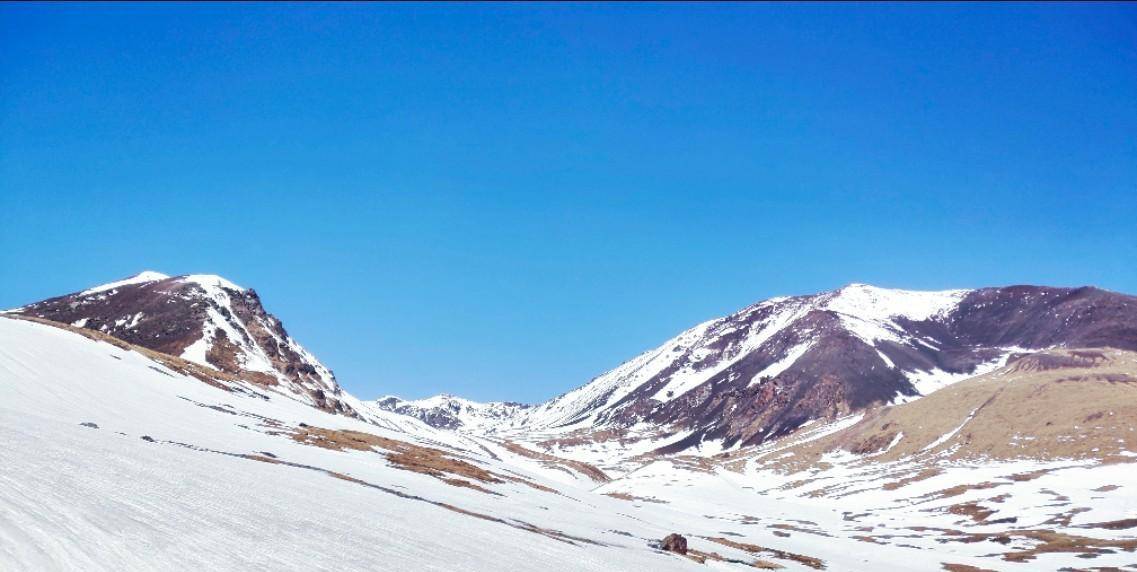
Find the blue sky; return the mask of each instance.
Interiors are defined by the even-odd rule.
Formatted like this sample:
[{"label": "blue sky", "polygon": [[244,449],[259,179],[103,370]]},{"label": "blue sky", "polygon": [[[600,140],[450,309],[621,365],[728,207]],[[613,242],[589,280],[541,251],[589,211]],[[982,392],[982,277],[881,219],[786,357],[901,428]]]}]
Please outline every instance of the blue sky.
[{"label": "blue sky", "polygon": [[4,5],[0,9],[0,302],[6,308],[150,269],[171,273],[217,273],[260,292],[268,307],[357,394],[420,397],[446,390],[478,399],[542,400],[573,387],[692,325],[770,296],[829,290],[853,281],[920,290],[1025,283],[1098,286],[1137,294],[1137,7],[1130,5],[261,5]]}]

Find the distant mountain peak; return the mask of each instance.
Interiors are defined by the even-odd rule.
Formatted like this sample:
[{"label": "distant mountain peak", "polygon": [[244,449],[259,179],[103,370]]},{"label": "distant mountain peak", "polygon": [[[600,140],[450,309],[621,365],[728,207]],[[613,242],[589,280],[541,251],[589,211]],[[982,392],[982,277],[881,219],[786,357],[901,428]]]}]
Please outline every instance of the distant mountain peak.
[{"label": "distant mountain peak", "polygon": [[521,414],[530,409],[529,405],[512,402],[477,402],[447,393],[444,393],[418,400],[405,400],[395,396],[385,396],[370,402],[369,405],[381,411],[397,413],[414,417],[436,428],[455,429],[497,430],[520,424]]}]

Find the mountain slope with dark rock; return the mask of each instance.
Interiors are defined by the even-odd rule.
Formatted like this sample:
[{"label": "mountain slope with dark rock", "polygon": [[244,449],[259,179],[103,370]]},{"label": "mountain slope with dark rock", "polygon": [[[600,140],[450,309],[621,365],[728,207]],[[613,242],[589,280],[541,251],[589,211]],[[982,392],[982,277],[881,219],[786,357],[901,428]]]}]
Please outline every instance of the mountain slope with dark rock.
[{"label": "mountain slope with dark rock", "polygon": [[1029,286],[929,292],[894,290],[854,284],[835,291],[813,295],[777,298],[755,304],[727,317],[703,323],[578,388],[530,410],[525,421],[530,427],[563,430],[603,427],[629,427],[645,422],[688,432],[687,437],[670,444],[664,452],[682,450],[708,440],[721,440],[725,446],[758,444],[789,433],[811,420],[835,418],[876,405],[908,401],[954,382],[995,369],[1017,354],[1055,347],[1108,347],[1137,350],[1137,298],[1094,288],[1056,288]]},{"label": "mountain slope with dark rock", "polygon": [[358,401],[343,392],[331,371],[289,335],[280,320],[265,310],[257,293],[214,275],[189,275],[173,277],[148,271],[122,280],[24,306],[11,312],[99,331],[130,343],[243,377],[250,382],[275,390],[327,411],[356,415]]}]

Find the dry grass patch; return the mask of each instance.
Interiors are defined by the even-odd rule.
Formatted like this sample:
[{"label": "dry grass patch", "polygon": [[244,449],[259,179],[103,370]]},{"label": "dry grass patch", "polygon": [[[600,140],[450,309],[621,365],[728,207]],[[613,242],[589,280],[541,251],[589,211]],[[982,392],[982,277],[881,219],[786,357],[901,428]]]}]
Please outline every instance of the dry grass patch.
[{"label": "dry grass patch", "polygon": [[703,537],[706,539],[719,544],[740,550],[753,554],[769,554],[776,558],[793,561],[814,569],[823,570],[827,567],[821,559],[809,556],[747,543],[738,542],[722,537]]},{"label": "dry grass patch", "polygon": [[917,482],[940,475],[945,471],[939,468],[925,468],[914,475],[902,478],[897,481],[886,483],[881,488],[886,491],[893,491],[912,483]]},{"label": "dry grass patch", "polygon": [[584,475],[598,483],[605,483],[610,482],[611,478],[598,468],[590,464],[579,461],[557,457],[553,455],[532,450],[512,441],[502,441],[501,446],[514,453],[525,457],[541,461],[543,464],[568,468]]},{"label": "dry grass patch", "polygon": [[930,493],[918,498],[932,500],[938,500],[958,496],[972,490],[984,490],[1006,485],[1010,483],[997,483],[988,481],[975,484],[962,484],[951,487]]},{"label": "dry grass patch", "polygon": [[1003,556],[1004,560],[1012,562],[1029,562],[1041,554],[1056,553],[1074,553],[1080,555],[1091,555],[1095,556],[1111,553],[1116,550],[1131,552],[1137,549],[1137,540],[1105,539],[1100,539],[1071,535],[1064,533],[1046,530],[1015,531],[1028,538],[1041,542],[1032,548],[1008,553]]},{"label": "dry grass patch", "polygon": [[993,570],[963,564],[947,563],[941,563],[943,570],[950,572],[998,572]]},{"label": "dry grass patch", "polygon": [[291,439],[297,442],[336,451],[351,450],[369,451],[382,450],[390,463],[397,468],[431,476],[453,486],[467,488],[490,494],[498,494],[472,481],[485,484],[498,484],[506,482],[517,482],[545,492],[557,492],[550,488],[519,477],[500,475],[469,462],[450,455],[439,449],[409,443],[353,430],[333,430],[303,424],[287,433]]},{"label": "dry grass patch", "polygon": [[751,567],[758,569],[773,570],[784,569],[784,566],[767,560],[759,559],[751,563]]},{"label": "dry grass patch", "polygon": [[819,529],[813,528],[807,528],[800,526],[783,523],[769,524],[766,528],[779,530],[796,532],[826,537],[831,537],[833,536]]},{"label": "dry grass patch", "polygon": [[606,496],[622,500],[633,502],[647,502],[661,504],[668,504],[668,501],[650,497],[641,497],[622,492],[612,492],[608,493],[602,493]]},{"label": "dry grass patch", "polygon": [[[1087,350],[1053,349],[1022,358],[1010,366],[954,384],[911,403],[866,411],[862,420],[851,427],[812,441],[794,444],[791,437],[776,459],[757,455],[763,466],[785,473],[828,468],[823,456],[830,452],[847,451],[862,455],[866,461],[885,462],[917,458],[933,462],[945,458],[953,460],[1031,459],[1044,460],[1092,459],[1107,462],[1134,462],[1121,454],[1133,445],[1129,429],[1137,424],[1137,393],[1133,389],[1137,376],[1137,353],[1109,348]],[[1015,480],[1037,478],[1033,473],[1013,476]],[[905,480],[888,485],[890,490],[905,486]],[[732,457],[733,466],[742,466],[741,461]],[[893,445],[894,438],[902,432],[904,437]]]},{"label": "dry grass patch", "polygon": [[976,522],[981,522],[985,520],[996,512],[981,505],[976,502],[968,502],[952,505],[946,508],[947,512],[955,515],[967,517]]},{"label": "dry grass patch", "polygon": [[1134,528],[1137,528],[1137,518],[1126,519],[1097,523],[1093,523],[1081,525],[1080,528],[1095,528],[1111,530],[1122,530]]}]

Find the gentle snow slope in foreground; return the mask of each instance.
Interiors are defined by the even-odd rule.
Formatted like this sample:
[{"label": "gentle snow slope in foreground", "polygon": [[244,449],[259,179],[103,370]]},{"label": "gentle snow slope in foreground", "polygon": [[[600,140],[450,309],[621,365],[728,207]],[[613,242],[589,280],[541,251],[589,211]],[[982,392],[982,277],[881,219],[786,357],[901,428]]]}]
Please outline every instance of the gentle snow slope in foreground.
[{"label": "gentle snow slope in foreground", "polygon": [[[1022,564],[1001,560],[1001,553],[1030,549],[1030,542],[944,541],[948,536],[1006,529],[945,510],[949,504],[1001,495],[1005,512],[1022,517],[1021,527],[1065,529],[1090,538],[1117,539],[1127,532],[1080,526],[1130,517],[1137,478],[1129,465],[1093,467],[1081,462],[1030,481],[1006,477],[1040,465],[957,467],[896,490],[880,491],[890,466],[850,464],[834,457],[834,469],[805,475],[778,475],[761,469],[753,457],[737,472],[677,458],[660,459],[604,487],[487,439],[475,439],[412,422],[404,433],[316,410],[286,398],[230,393],[172,371],[140,354],[41,323],[0,319],[0,570],[156,570],[184,569],[295,570],[667,570],[750,569],[758,561],[792,570],[940,570],[944,562],[1001,570],[1036,570],[1088,564],[1073,554],[1042,554]],[[414,472],[378,447],[444,454],[447,462],[431,467],[466,466],[464,474]],[[317,428],[366,433],[377,445],[337,450],[299,443],[289,437],[319,435]],[[704,563],[650,549],[648,542],[673,531],[687,535],[691,547],[713,557]],[[958,497],[923,499],[913,496],[980,481],[998,488],[971,488]],[[1091,562],[1095,567],[1132,564],[1133,553],[1110,549]],[[1067,518],[1064,525],[1040,523],[1051,513]],[[478,471],[489,471],[490,479],[473,482]],[[831,484],[855,490],[814,490]]]},{"label": "gentle snow slope in foreground", "polygon": [[[487,442],[484,449],[460,436],[422,426],[422,434],[399,433],[309,408],[287,399],[235,395],[173,372],[139,354],[46,325],[0,318],[0,498],[0,570],[240,569],[405,570],[665,570],[702,569],[696,562],[650,549],[646,542],[687,526],[688,517],[708,535],[714,530],[696,518],[652,506],[641,512],[624,501],[591,493],[583,486],[544,480],[545,468]],[[301,424],[360,432],[452,451],[500,476],[518,476],[526,481],[481,484],[488,492],[450,485],[429,475],[399,469],[374,451],[332,451],[298,443],[278,433]],[[258,462],[237,455],[255,455],[278,462]],[[746,552],[719,549],[740,559]]]}]

